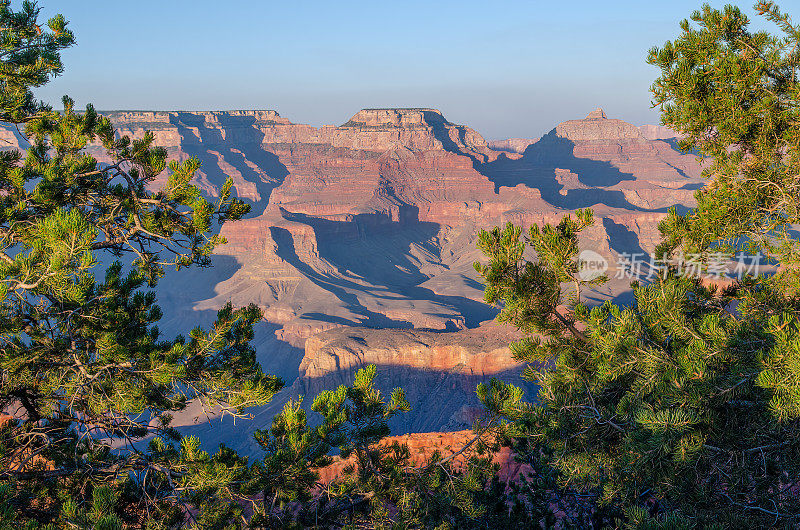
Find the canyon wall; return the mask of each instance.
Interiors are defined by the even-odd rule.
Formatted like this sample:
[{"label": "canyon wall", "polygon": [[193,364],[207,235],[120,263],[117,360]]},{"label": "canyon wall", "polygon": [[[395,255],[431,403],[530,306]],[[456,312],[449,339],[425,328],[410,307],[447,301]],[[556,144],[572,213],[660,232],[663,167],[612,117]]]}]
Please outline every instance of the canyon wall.
[{"label": "canyon wall", "polygon": [[351,383],[356,371],[370,364],[377,365],[375,385],[387,400],[393,388],[402,388],[412,408],[409,413],[403,413],[389,420],[392,432],[397,434],[425,432],[456,431],[470,428],[483,412],[475,391],[477,385],[497,378],[522,388],[528,400],[536,397],[537,386],[521,378],[523,366],[512,358],[508,343],[519,338],[519,333],[510,327],[489,322],[475,328],[448,332],[438,332],[409,329],[379,329],[343,326],[321,332],[307,339],[298,377],[293,383],[276,395],[269,405],[251,410],[255,416],[248,422],[225,417],[209,421],[200,409],[195,407],[176,417],[175,423],[184,433],[196,435],[211,445],[223,442],[245,455],[257,457],[259,450],[252,435],[255,430],[269,425],[272,417],[290,400],[303,399],[302,403],[312,424],[317,424],[322,417],[310,410],[314,397],[322,391]]},{"label": "canyon wall", "polygon": [[[139,137],[148,129],[175,160],[197,157],[203,164],[194,181],[208,196],[216,196],[226,178],[233,179],[236,194],[253,205],[248,218],[222,227],[228,244],[217,249],[213,269],[170,272],[157,290],[166,317],[160,327],[167,336],[211,322],[216,310],[228,300],[237,305],[257,303],[266,316],[256,331],[255,345],[264,370],[282,376],[289,384],[273,404],[255,411],[255,420],[220,430],[218,421],[203,425],[204,416],[193,408],[176,421],[188,432],[197,432],[207,439],[250,448],[252,429],[263,427],[288,398],[306,395],[349,381],[355,369],[371,362],[379,365],[378,383],[384,393],[403,385],[415,410],[392,426],[397,434],[468,427],[475,412],[474,384],[496,375],[523,384],[506,348],[511,336],[485,324],[497,311],[483,303],[483,290],[472,264],[483,259],[475,244],[478,231],[507,223],[554,223],[576,208],[593,207],[598,223],[583,236],[582,245],[602,253],[610,263],[612,282],[590,295],[593,302],[630,297],[629,278],[617,273],[616,264],[632,253],[650,253],[659,239],[657,224],[669,207],[690,208],[695,190],[702,186],[698,158],[676,151],[675,135],[661,126],[638,127],[606,116],[600,108],[581,119],[565,121],[538,140],[517,139],[488,143],[472,128],[451,123],[436,109],[362,109],[341,125],[316,127],[292,123],[272,110],[203,112],[105,111],[121,134]],[[13,129],[0,131],[7,145],[24,144],[24,138]],[[94,145],[91,152],[103,160],[102,149]]]}]

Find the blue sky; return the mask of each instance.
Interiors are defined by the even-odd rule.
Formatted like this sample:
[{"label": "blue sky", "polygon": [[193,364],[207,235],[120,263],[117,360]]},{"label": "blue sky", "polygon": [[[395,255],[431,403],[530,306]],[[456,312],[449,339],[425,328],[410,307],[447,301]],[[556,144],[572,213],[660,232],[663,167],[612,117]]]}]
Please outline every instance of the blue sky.
[{"label": "blue sky", "polygon": [[[63,53],[66,73],[38,91],[38,97],[55,104],[67,93],[81,105],[91,101],[98,109],[216,110],[227,109],[275,109],[295,123],[341,124],[363,107],[432,107],[441,109],[450,121],[469,125],[488,138],[540,136],[562,120],[579,118],[600,105],[612,116],[637,124],[658,123],[658,112],[650,107],[649,88],[658,71],[644,62],[648,49],[678,35],[678,22],[700,6],[701,1],[467,1],[349,1],[141,0],[130,2],[99,0],[40,0],[44,16],[63,12],[77,36],[77,45]],[[787,2],[781,5],[797,18],[799,14]],[[740,4],[749,16],[753,14],[749,4]]]}]

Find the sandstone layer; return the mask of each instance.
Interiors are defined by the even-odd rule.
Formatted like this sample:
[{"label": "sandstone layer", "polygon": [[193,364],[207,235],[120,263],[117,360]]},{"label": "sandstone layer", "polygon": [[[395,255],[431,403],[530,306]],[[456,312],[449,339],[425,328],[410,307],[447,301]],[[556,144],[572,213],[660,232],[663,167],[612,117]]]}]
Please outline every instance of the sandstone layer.
[{"label": "sandstone layer", "polygon": [[[159,327],[169,336],[211,322],[217,309],[229,300],[238,305],[257,303],[266,316],[257,329],[255,343],[264,371],[281,375],[289,384],[274,404],[257,411],[255,421],[221,432],[218,423],[203,428],[200,413],[176,419],[189,431],[201,431],[206,438],[250,447],[252,430],[264,427],[285,400],[348,382],[355,370],[366,363],[378,363],[381,390],[404,386],[415,410],[394,427],[398,433],[468,427],[475,402],[475,383],[497,375],[519,382],[520,367],[511,365],[507,337],[482,343],[470,333],[497,313],[486,304],[472,263],[483,259],[475,245],[478,231],[509,222],[525,225],[557,221],[576,208],[593,207],[598,223],[582,237],[582,245],[606,256],[614,278],[616,264],[631,253],[649,253],[658,241],[657,223],[670,207],[691,207],[695,190],[702,186],[698,158],[676,151],[676,137],[663,127],[638,127],[606,116],[600,108],[582,119],[564,121],[537,141],[518,139],[489,144],[474,129],[449,122],[437,109],[407,109],[362,109],[341,125],[316,127],[293,123],[272,110],[202,112],[106,111],[120,133],[139,137],[149,129],[174,159],[198,158],[203,164],[194,181],[210,196],[216,196],[225,179],[232,178],[236,194],[253,205],[249,217],[222,228],[228,244],[218,249],[212,269],[169,273],[157,292],[166,317]],[[591,295],[592,302],[629,296],[629,278],[622,275]],[[25,139],[14,129],[0,131],[5,145],[24,145]],[[99,147],[92,148],[97,157],[106,156]]]},{"label": "sandstone layer", "polygon": [[[380,447],[389,447],[395,443],[408,446],[410,455],[409,464],[413,466],[421,466],[427,464],[434,452],[438,452],[443,459],[449,458],[468,444],[475,436],[473,431],[465,430],[452,432],[418,433],[387,437],[380,442]],[[512,452],[506,447],[504,447],[493,456],[493,462],[499,465],[498,478],[504,482],[514,481],[523,476],[529,480],[532,469],[528,466],[516,461]],[[318,470],[321,484],[327,484],[341,475],[345,467],[355,462],[355,457],[351,455],[349,459],[342,459],[336,456],[330,465]],[[465,469],[467,457],[459,455],[452,459],[454,469],[458,471]],[[473,454],[467,451],[466,455]]]},{"label": "sandstone layer", "polygon": [[235,421],[228,417],[209,422],[200,409],[196,408],[176,419],[176,426],[213,444],[223,441],[244,454],[257,456],[258,449],[252,437],[254,431],[269,425],[271,419],[288,401],[301,399],[311,423],[316,423],[321,418],[310,409],[314,398],[321,391],[351,383],[356,371],[373,363],[377,368],[375,386],[387,399],[394,388],[402,388],[412,408],[411,412],[401,414],[390,421],[391,432],[399,434],[421,432],[467,430],[484,411],[475,392],[477,384],[497,378],[516,385],[523,389],[528,400],[536,396],[536,386],[520,378],[523,366],[512,358],[508,344],[519,337],[517,330],[493,323],[486,323],[476,328],[452,332],[344,327],[327,330],[308,339],[298,378],[288,387],[279,393],[269,405],[253,410],[253,421]]}]

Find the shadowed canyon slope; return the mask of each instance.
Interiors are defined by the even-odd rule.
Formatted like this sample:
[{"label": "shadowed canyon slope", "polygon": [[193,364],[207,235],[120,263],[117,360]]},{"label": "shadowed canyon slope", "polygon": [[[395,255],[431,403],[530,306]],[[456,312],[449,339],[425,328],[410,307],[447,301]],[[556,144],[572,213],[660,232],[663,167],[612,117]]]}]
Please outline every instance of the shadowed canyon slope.
[{"label": "shadowed canyon slope", "polygon": [[[470,127],[452,124],[436,109],[363,109],[342,125],[315,127],[291,123],[274,111],[180,112],[106,111],[121,133],[138,137],[149,129],[174,158],[198,157],[203,162],[195,183],[213,197],[227,177],[233,178],[236,193],[254,206],[247,219],[223,227],[228,244],[218,249],[214,268],[171,273],[159,287],[159,301],[167,316],[161,328],[170,335],[210,321],[218,307],[230,299],[236,306],[254,302],[265,310],[265,322],[257,329],[256,344],[264,370],[281,375],[289,383],[276,402],[257,412],[253,428],[261,427],[290,396],[309,394],[349,380],[354,370],[367,363],[378,363],[381,389],[404,386],[415,411],[394,427],[398,432],[464,428],[470,425],[475,383],[496,374],[519,374],[497,330],[467,331],[494,317],[496,311],[482,302],[482,289],[471,264],[482,257],[475,246],[478,230],[506,223],[555,222],[575,208],[593,207],[599,220],[584,238],[584,246],[604,254],[613,268],[621,253],[650,252],[658,240],[657,224],[670,206],[691,207],[694,191],[702,185],[697,157],[676,152],[674,134],[662,127],[633,125],[607,117],[600,108],[582,119],[563,122],[539,139],[513,139],[489,144]],[[490,353],[480,353],[473,336],[469,360],[435,348],[466,338],[465,333],[489,334],[494,342]],[[595,294],[596,300],[624,295],[629,279],[622,277]],[[190,425],[198,418],[186,419],[187,428],[214,439],[213,429]],[[17,144],[20,135],[3,130],[5,141]],[[355,328],[401,328],[414,331],[365,330]]]},{"label": "shadowed canyon slope", "polygon": [[[255,410],[252,421],[234,421],[229,417],[207,421],[204,415],[195,409],[175,419],[182,431],[214,444],[223,441],[243,454],[257,456],[259,451],[252,435],[255,430],[267,426],[288,400],[304,396],[303,406],[309,410],[313,399],[320,391],[351,383],[356,370],[370,364],[378,366],[374,385],[387,397],[393,388],[402,387],[412,408],[411,412],[399,415],[389,422],[393,433],[448,431],[470,428],[482,410],[475,392],[477,384],[495,377],[519,386],[529,395],[535,395],[536,387],[521,379],[521,367],[513,360],[508,345],[518,334],[512,329],[494,324],[486,324],[477,328],[444,333],[431,331],[342,327],[321,332],[307,340],[298,378],[276,396],[270,404]],[[320,416],[310,412],[309,421],[316,422]]]}]

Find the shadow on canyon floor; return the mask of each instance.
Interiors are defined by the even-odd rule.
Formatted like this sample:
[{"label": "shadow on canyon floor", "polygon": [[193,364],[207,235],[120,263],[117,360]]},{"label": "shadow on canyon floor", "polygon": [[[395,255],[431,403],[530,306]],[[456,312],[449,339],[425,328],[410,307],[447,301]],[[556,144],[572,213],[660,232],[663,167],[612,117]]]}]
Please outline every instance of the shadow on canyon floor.
[{"label": "shadow on canyon floor", "polygon": [[602,223],[608,236],[609,247],[618,254],[638,254],[648,255],[641,246],[637,234],[621,224],[615,223],[611,218],[602,218]]},{"label": "shadow on canyon floor", "polygon": [[[212,258],[212,268],[190,268],[179,271],[168,270],[161,283],[169,288],[159,290],[157,303],[162,309],[164,317],[158,326],[163,339],[170,340],[179,335],[186,337],[193,328],[202,327],[207,330],[213,325],[217,315],[217,308],[209,308],[203,302],[218,297],[217,286],[233,277],[235,273],[241,269],[242,265],[235,257],[223,254],[215,254]],[[258,360],[265,372],[278,375],[288,381],[294,380],[304,353],[302,348],[298,348],[278,339],[274,332],[283,326],[262,320],[254,325],[254,334],[253,345],[256,351]],[[245,301],[235,301],[234,306],[247,305]],[[198,309],[198,305],[205,308]]]},{"label": "shadow on canyon floor", "polygon": [[221,162],[229,164],[240,173],[244,183],[235,182],[235,187],[249,184],[253,186],[256,196],[255,200],[243,197],[244,187],[237,194],[252,206],[252,213],[259,215],[263,212],[269,200],[271,192],[283,182],[289,172],[278,156],[264,149],[262,143],[264,135],[256,126],[255,116],[236,116],[225,113],[218,114],[220,124],[227,134],[224,139],[221,134],[221,129],[206,127],[204,116],[186,112],[178,112],[169,116],[172,123],[177,127],[182,140],[182,148],[188,155],[198,157],[202,164],[201,168],[211,183],[219,189],[229,175],[221,166]]},{"label": "shadow on canyon floor", "polygon": [[[317,285],[333,293],[355,314],[363,315],[366,320],[362,323],[372,327],[411,327],[411,322],[392,319],[368,309],[359,300],[358,293],[364,293],[376,299],[412,301],[430,301],[461,315],[469,327],[477,326],[480,322],[494,318],[498,310],[480,302],[461,296],[440,295],[419,285],[428,280],[428,276],[419,271],[420,261],[409,252],[413,245],[438,260],[440,249],[431,241],[441,230],[440,224],[409,220],[416,217],[417,209],[408,205],[409,212],[401,216],[406,222],[397,223],[380,214],[358,214],[349,222],[327,220],[302,214],[286,214],[289,219],[309,225],[314,229],[320,258],[337,268],[338,275],[321,274],[298,257],[290,232],[276,226],[270,229],[277,246],[277,254],[296,268]],[[453,317],[449,312],[436,315],[445,319]],[[349,323],[337,318],[338,323]],[[335,321],[328,317],[327,321]]]},{"label": "shadow on canyon floor", "polygon": [[[539,190],[543,199],[555,207],[571,210],[601,205],[639,212],[666,212],[669,208],[648,209],[636,206],[629,202],[622,191],[605,188],[627,181],[635,181],[634,174],[622,172],[610,162],[574,157],[575,143],[565,138],[559,137],[552,131],[535,143],[528,146],[520,158],[511,158],[502,153],[496,160],[486,163],[480,163],[472,156],[474,168],[494,183],[496,193],[502,186],[513,187],[521,184]],[[557,180],[556,168],[567,170],[576,175],[579,182],[590,188],[564,190],[564,185]],[[699,189],[703,184],[687,183],[682,189]],[[685,211],[686,207],[677,204],[673,206],[680,211]],[[681,169],[674,168],[680,175],[687,177]]]},{"label": "shadow on canyon floor", "polygon": [[697,157],[701,157],[701,153],[696,149],[682,150],[679,145],[680,139],[676,137],[670,138],[664,138],[658,139],[668,144],[675,150],[680,152],[684,154],[690,154]]},{"label": "shadow on canyon floor", "polygon": [[[367,291],[368,287],[334,276],[319,272],[300,258],[294,245],[294,241],[290,232],[284,228],[276,227],[270,227],[271,236],[277,247],[276,255],[291,265],[316,285],[331,293],[343,303],[352,313],[363,316],[362,322],[354,322],[341,317],[330,316],[315,312],[316,317],[323,321],[346,325],[365,325],[371,327],[405,328],[413,325],[408,321],[396,320],[366,308],[352,291]],[[389,299],[398,299],[387,289],[374,288],[369,291],[373,296]]]},{"label": "shadow on canyon floor", "polygon": [[[648,211],[632,204],[626,199],[622,191],[603,189],[603,186],[610,186],[635,179],[632,174],[622,172],[610,163],[575,157],[572,153],[575,144],[567,139],[557,137],[553,134],[548,134],[539,141],[529,146],[520,158],[513,159],[501,154],[494,162],[475,164],[475,169],[494,182],[496,193],[501,186],[514,187],[520,184],[540,190],[542,198],[553,206],[565,209],[575,209],[593,206],[598,204],[635,211]],[[563,193],[564,186],[556,179],[556,168],[565,169],[577,175],[580,182],[592,189],[571,189]]]}]

